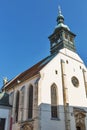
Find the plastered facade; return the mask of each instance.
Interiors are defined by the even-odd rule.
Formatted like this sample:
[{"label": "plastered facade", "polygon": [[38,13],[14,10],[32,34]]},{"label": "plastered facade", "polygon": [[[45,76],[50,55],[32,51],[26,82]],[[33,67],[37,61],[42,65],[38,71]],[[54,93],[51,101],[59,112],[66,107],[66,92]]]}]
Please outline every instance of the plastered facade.
[{"label": "plastered facade", "polygon": [[5,105],[5,107],[0,105],[0,118],[5,119],[5,130],[10,130],[11,120],[11,108],[10,107],[6,107]]},{"label": "plastered facade", "polygon": [[[83,62],[77,54],[67,49],[62,49],[47,65],[40,70],[39,74],[26,81],[21,83],[21,82],[16,86],[8,90],[9,93],[14,92],[14,95],[12,100],[13,106],[12,112],[13,120],[13,124],[12,126],[13,130],[18,130],[23,129],[22,125],[25,125],[24,129],[35,130],[49,130],[47,129],[54,130],[52,129],[57,130],[59,129],[66,130],[66,124],[68,124],[68,129],[73,130],[78,130],[76,129],[77,123],[76,125],[77,117],[75,112],[78,111],[78,114],[82,114],[82,112],[84,117],[83,126],[84,124],[83,130],[87,130],[87,101],[85,85],[87,79],[86,75],[84,81],[83,70],[85,70],[85,75],[87,70]],[[23,86],[25,87],[24,96],[23,117],[21,119],[20,102],[19,105],[18,122],[15,122],[15,113],[14,115],[15,107],[15,98],[17,90],[21,91],[21,89]],[[57,119],[52,119],[51,116],[51,87],[53,83],[55,83],[57,87],[57,93],[58,97],[57,101],[58,107],[58,115],[59,115]],[[28,97],[28,89],[30,85],[32,85],[34,89],[33,90],[33,117],[31,121],[29,120],[28,119],[27,115],[28,103],[27,105]],[[65,83],[66,99],[66,104],[68,104],[68,115],[65,115],[64,101],[63,88],[63,80],[65,80],[64,83]],[[71,78],[74,76],[78,78],[79,83],[78,87],[75,87],[72,83]],[[62,81],[62,73],[61,60],[63,60],[64,64],[64,78]],[[66,117],[68,121],[68,122],[65,123]],[[27,126],[28,124],[28,128]]]}]

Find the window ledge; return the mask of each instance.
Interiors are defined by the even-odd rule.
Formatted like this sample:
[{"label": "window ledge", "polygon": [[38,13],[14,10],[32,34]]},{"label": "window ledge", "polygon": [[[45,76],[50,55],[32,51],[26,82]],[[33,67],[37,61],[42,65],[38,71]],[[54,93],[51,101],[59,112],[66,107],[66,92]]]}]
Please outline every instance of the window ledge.
[{"label": "window ledge", "polygon": [[51,118],[51,120],[61,121],[60,120],[59,118]]},{"label": "window ledge", "polygon": [[20,121],[18,121],[19,124],[27,122],[31,122],[35,120],[31,118],[31,119],[24,120]]}]

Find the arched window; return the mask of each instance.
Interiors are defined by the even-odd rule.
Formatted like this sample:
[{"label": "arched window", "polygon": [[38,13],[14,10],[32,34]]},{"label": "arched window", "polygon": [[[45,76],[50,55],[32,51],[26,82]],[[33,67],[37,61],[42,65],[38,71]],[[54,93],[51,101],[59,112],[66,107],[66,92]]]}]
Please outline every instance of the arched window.
[{"label": "arched window", "polygon": [[54,83],[51,87],[51,117],[54,118],[58,118],[58,111],[57,108],[58,110],[57,105],[57,88],[55,84]]},{"label": "arched window", "polygon": [[12,106],[13,106],[14,94],[14,92],[11,92],[9,95],[9,101]]},{"label": "arched window", "polygon": [[21,114],[21,120],[23,120],[23,116],[24,108],[24,97],[25,87],[24,85],[21,89],[20,94],[20,102]]},{"label": "arched window", "polygon": [[19,104],[19,91],[17,91],[16,96],[15,109],[16,123],[18,120],[18,116]]},{"label": "arched window", "polygon": [[28,117],[29,119],[32,118],[33,112],[33,87],[32,84],[29,88],[29,96],[28,109]]}]

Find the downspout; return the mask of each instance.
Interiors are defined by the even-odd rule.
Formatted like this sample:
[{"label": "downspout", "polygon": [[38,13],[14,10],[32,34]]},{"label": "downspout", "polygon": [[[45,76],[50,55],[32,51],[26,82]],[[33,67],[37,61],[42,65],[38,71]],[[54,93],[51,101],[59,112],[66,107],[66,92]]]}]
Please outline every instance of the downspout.
[{"label": "downspout", "polygon": [[83,69],[82,69],[84,81],[85,90],[86,94],[86,98],[87,96],[87,72]]},{"label": "downspout", "polygon": [[65,64],[65,63],[62,59],[61,62],[61,69],[62,77],[62,81],[63,95],[64,108],[65,122],[65,130],[71,130],[70,121],[70,117],[69,112],[70,114],[69,109],[68,93],[67,82],[66,77]]}]

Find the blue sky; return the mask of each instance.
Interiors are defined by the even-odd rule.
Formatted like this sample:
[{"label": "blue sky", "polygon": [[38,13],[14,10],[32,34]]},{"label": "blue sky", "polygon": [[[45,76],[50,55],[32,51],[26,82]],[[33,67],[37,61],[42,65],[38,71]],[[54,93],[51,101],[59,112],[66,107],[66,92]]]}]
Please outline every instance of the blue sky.
[{"label": "blue sky", "polygon": [[0,54],[0,86],[4,85],[3,84],[3,78],[7,76],[9,80],[16,76],[18,74],[24,71],[29,68],[36,63],[50,54],[50,43],[48,39],[48,36],[53,32],[54,28],[56,25],[56,20],[58,13],[58,5],[61,5],[62,11],[63,16],[64,14],[65,20],[65,24],[67,24],[73,33],[75,33],[77,36],[75,40],[76,42],[76,46],[78,54],[79,54],[87,66],[87,0],[81,0],[83,1],[75,0],[71,0],[73,1],[67,0],[17,0],[1,0],[0,3]]}]

